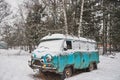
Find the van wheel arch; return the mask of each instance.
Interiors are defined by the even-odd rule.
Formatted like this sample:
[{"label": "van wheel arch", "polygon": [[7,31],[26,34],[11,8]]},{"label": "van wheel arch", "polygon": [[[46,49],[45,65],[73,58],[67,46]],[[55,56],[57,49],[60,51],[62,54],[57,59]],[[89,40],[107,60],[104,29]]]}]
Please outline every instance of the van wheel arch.
[{"label": "van wheel arch", "polygon": [[87,72],[89,72],[93,70],[94,70],[94,66],[93,62],[91,62],[88,67],[87,70]]},{"label": "van wheel arch", "polygon": [[88,67],[87,70],[89,72],[93,70],[97,69],[97,63],[95,62],[91,62]]}]

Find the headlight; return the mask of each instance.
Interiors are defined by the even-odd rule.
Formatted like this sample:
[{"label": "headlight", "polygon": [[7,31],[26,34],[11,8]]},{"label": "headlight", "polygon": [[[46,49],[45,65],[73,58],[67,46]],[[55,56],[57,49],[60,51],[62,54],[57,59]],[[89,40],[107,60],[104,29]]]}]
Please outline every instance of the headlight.
[{"label": "headlight", "polygon": [[41,64],[43,64],[44,63],[44,59],[40,59]]},{"label": "headlight", "polygon": [[51,62],[52,60],[52,56],[50,55],[46,55],[46,60],[47,62]]}]

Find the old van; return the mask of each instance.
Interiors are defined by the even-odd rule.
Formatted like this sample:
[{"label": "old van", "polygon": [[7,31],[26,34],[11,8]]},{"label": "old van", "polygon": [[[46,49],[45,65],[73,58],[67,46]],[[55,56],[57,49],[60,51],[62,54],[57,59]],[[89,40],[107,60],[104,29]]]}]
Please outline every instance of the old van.
[{"label": "old van", "polygon": [[97,63],[99,63],[99,56],[96,43],[94,40],[84,38],[80,37],[80,38],[68,35],[58,34],[51,34],[53,35],[49,35],[42,38],[39,45],[37,49],[36,49],[32,52],[31,61],[29,61],[29,66],[33,69],[39,69],[39,71],[44,72],[48,71],[50,72],[54,72],[62,75],[62,78],[70,77],[75,69],[88,69],[86,70],[90,71],[94,69],[97,69]]}]

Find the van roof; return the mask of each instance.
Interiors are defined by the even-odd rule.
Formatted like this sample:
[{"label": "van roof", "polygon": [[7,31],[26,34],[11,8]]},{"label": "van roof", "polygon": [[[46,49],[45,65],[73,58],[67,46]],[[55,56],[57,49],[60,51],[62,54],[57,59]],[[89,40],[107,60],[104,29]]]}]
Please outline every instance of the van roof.
[{"label": "van roof", "polygon": [[69,39],[74,40],[78,40],[91,42],[97,42],[91,39],[87,39],[82,37],[78,38],[79,37],[69,35],[59,34],[50,34],[52,35],[48,35],[42,38],[41,40],[54,39],[67,39],[71,40]]}]

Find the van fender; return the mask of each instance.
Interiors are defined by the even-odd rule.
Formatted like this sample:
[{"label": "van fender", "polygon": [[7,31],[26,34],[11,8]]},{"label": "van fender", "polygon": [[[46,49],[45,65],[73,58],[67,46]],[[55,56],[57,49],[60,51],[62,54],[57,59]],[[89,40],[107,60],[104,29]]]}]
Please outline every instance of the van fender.
[{"label": "van fender", "polygon": [[66,68],[70,67],[72,70],[73,73],[74,71],[74,65],[68,65],[64,68]]}]

